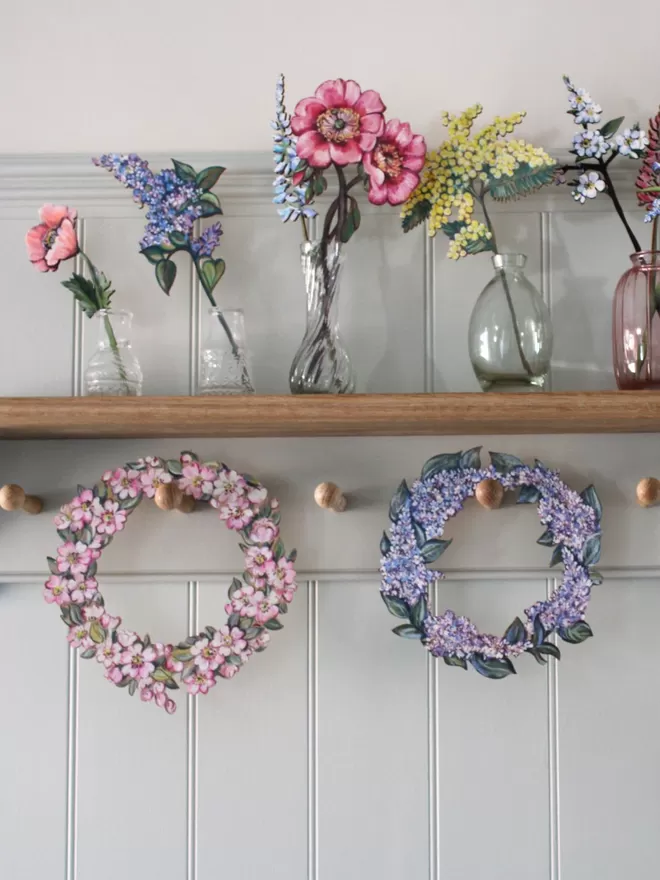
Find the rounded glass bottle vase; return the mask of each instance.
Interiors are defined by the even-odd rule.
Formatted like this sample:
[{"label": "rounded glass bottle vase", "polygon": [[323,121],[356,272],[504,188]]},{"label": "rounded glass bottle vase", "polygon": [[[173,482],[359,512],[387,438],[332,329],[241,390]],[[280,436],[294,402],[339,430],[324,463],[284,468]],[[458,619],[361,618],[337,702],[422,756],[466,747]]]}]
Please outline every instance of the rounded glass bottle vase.
[{"label": "rounded glass bottle vase", "polygon": [[471,314],[468,337],[469,353],[474,372],[483,390],[509,392],[543,390],[551,361],[553,335],[549,311],[540,294],[525,275],[526,256],[521,254],[495,254],[492,259],[495,272],[493,277],[481,293]]},{"label": "rounded glass bottle vase", "polygon": [[647,251],[631,254],[632,265],[619,280],[614,296],[612,330],[614,374],[618,388],[622,390],[660,389],[660,251]]},{"label": "rounded glass bottle vase", "polygon": [[294,394],[341,394],[352,393],[355,388],[355,376],[349,356],[338,330],[338,304],[339,286],[343,257],[338,246],[333,243],[324,256],[321,242],[304,242],[301,248],[301,263],[307,292],[307,317],[306,332],[290,369],[289,378],[290,391]]},{"label": "rounded glass bottle vase", "polygon": [[197,395],[234,395],[255,394],[255,389],[251,376],[249,352],[247,348],[244,315],[242,310],[222,309],[212,306],[208,311],[205,338],[200,355],[200,364],[197,391]]},{"label": "rounded glass bottle vase", "polygon": [[142,392],[143,374],[138,360],[132,348],[129,336],[133,316],[131,312],[123,310],[100,309],[93,317],[97,325],[98,340],[96,349],[89,362],[84,375],[85,393],[90,396],[139,396]]}]

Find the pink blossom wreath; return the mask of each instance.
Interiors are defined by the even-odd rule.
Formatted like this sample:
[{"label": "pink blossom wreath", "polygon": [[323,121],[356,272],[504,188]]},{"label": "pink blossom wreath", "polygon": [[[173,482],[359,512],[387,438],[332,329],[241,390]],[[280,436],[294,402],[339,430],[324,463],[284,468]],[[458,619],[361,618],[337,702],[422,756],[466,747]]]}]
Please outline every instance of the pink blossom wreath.
[{"label": "pink blossom wreath", "polygon": [[[79,486],[76,496],[61,508],[55,522],[61,542],[55,558],[47,557],[51,574],[45,585],[45,600],[60,607],[60,615],[67,627],[69,645],[80,650],[82,659],[97,659],[109,681],[173,713],[177,707],[168,692],[184,684],[189,694],[207,694],[219,678],[232,678],[252,654],[264,651],[270,639],[269,631],[282,629],[280,616],[285,614],[296,590],[295,550],[287,555],[279,535],[280,514],[277,499],[268,500],[268,492],[260,483],[217,462],[202,462],[192,452],[183,452],[178,459],[144,458],[103,474],[101,481],[91,489]],[[121,619],[108,613],[96,577],[100,553],[125,526],[128,517],[144,498],[153,498],[159,486],[173,482],[194,500],[210,502],[229,529],[238,533],[246,564],[241,580],[234,578],[229,588],[225,623],[217,629],[211,626],[175,645],[153,642],[150,637],[122,628]]]}]

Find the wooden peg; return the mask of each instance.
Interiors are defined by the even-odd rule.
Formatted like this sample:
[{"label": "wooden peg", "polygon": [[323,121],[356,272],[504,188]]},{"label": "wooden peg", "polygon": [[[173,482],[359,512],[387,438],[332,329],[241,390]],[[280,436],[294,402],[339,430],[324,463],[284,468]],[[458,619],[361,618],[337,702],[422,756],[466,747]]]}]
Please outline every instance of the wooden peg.
[{"label": "wooden peg", "polygon": [[41,499],[35,496],[27,495],[21,486],[14,484],[6,484],[0,490],[0,507],[6,511],[23,510],[28,514],[35,515],[41,512],[43,508],[43,503]]},{"label": "wooden peg", "polygon": [[328,482],[323,482],[316,487],[314,494],[314,498],[316,502],[321,508],[333,511],[338,513],[344,511],[347,506],[347,499],[338,487],[334,483]]},{"label": "wooden peg", "polygon": [[189,495],[185,495],[176,483],[170,483],[159,486],[156,491],[154,498],[155,504],[161,509],[166,511],[175,510],[185,513],[189,513],[193,510],[195,502],[193,497]]},{"label": "wooden peg", "polygon": [[479,482],[475,491],[475,496],[479,504],[486,509],[491,510],[498,509],[501,505],[504,494],[504,489],[500,482],[496,480],[488,478]]},{"label": "wooden peg", "polygon": [[660,480],[653,478],[644,478],[637,483],[636,492],[637,500],[640,506],[645,507],[650,507],[657,503],[660,499]]}]

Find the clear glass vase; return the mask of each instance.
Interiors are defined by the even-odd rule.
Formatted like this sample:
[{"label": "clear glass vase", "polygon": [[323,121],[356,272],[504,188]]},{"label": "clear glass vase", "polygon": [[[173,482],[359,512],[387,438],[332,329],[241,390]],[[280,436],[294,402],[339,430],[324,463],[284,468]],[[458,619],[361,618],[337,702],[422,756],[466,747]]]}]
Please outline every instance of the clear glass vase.
[{"label": "clear glass vase", "polygon": [[301,248],[301,262],[307,293],[307,319],[306,332],[290,369],[289,378],[290,389],[293,394],[316,393],[344,394],[353,392],[355,388],[355,376],[349,356],[338,331],[338,306],[339,284],[343,259],[340,249],[336,244],[331,245],[324,262],[320,242],[304,242]]},{"label": "clear glass vase", "polygon": [[497,254],[492,257],[495,275],[486,286],[477,300],[470,319],[468,339],[470,357],[475,374],[483,390],[502,391],[542,391],[546,381],[551,359],[553,335],[549,312],[540,294],[527,278],[524,271],[526,257],[521,254]]},{"label": "clear glass vase", "polygon": [[254,394],[255,390],[250,373],[249,353],[246,344],[245,323],[243,311],[213,307],[208,309],[205,339],[200,355],[200,364],[197,395],[233,395]]},{"label": "clear glass vase", "polygon": [[614,372],[618,388],[624,390],[660,388],[660,251],[647,251],[631,254],[632,267],[625,272],[618,283],[614,297],[612,331]]},{"label": "clear glass vase", "polygon": [[139,362],[132,348],[129,337],[133,315],[130,311],[101,309],[92,318],[97,324],[98,339],[97,347],[89,362],[84,375],[86,394],[90,396],[102,395],[113,396],[141,396],[143,376]]}]

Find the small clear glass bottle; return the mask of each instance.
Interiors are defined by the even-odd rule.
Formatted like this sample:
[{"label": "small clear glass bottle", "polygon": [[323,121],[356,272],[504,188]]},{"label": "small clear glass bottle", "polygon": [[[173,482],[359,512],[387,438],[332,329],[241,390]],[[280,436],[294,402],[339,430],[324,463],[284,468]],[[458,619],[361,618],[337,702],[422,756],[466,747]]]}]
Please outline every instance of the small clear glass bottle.
[{"label": "small clear glass bottle", "polygon": [[98,341],[97,347],[87,366],[84,376],[86,394],[92,396],[100,395],[113,396],[141,396],[143,376],[139,362],[132,348],[129,337],[133,315],[130,311],[120,310],[101,309],[92,318],[97,324]]},{"label": "small clear glass bottle", "polygon": [[245,324],[243,311],[213,307],[208,309],[205,340],[201,351],[197,395],[230,395],[255,394],[255,389],[251,376],[249,353],[246,344]]},{"label": "small clear glass bottle", "polygon": [[475,374],[483,390],[504,391],[542,391],[546,381],[551,359],[553,336],[550,314],[540,294],[525,275],[526,256],[521,254],[495,254],[492,259],[495,273],[478,298],[470,319],[468,338],[469,354]]}]

